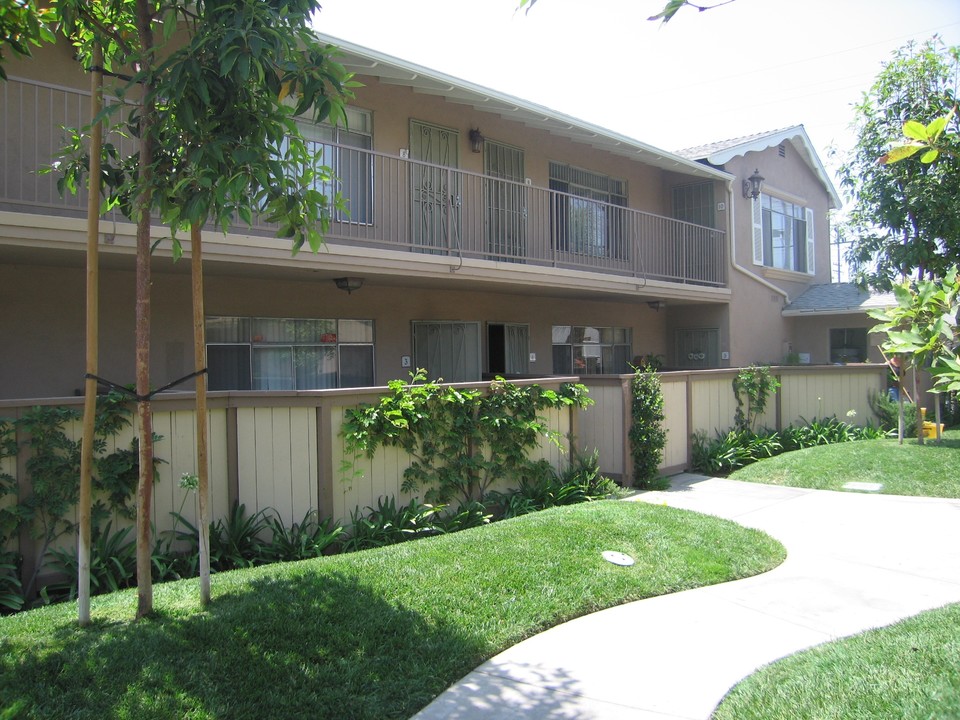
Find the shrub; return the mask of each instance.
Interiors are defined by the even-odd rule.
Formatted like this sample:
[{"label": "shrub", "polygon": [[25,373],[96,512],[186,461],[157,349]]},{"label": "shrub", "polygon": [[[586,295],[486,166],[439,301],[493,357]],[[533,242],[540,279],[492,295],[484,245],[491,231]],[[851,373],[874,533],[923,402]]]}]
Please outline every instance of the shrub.
[{"label": "shrub", "polygon": [[518,487],[505,493],[491,493],[491,498],[499,507],[499,516],[505,519],[556,506],[592,501],[610,497],[616,490],[616,483],[600,474],[599,468],[598,451],[588,454],[574,452],[569,465],[558,473],[547,461],[541,460],[531,466],[530,471],[519,478]]},{"label": "shrub", "polygon": [[772,457],[782,450],[777,433],[758,434],[750,430],[731,429],[726,434],[718,432],[715,440],[709,440],[703,432],[694,433],[692,453],[694,469],[709,474],[727,474],[739,468],[767,457]]},{"label": "shrub", "polygon": [[[881,428],[895,433],[898,427],[899,403],[887,393],[875,393],[868,398],[871,408],[877,416]],[[917,410],[914,403],[904,401],[904,435],[908,437],[916,435]]]},{"label": "shrub", "polygon": [[366,515],[358,508],[351,513],[351,522],[347,533],[348,537],[341,545],[343,552],[350,552],[395,544],[419,537],[445,532],[442,526],[438,525],[438,513],[442,506],[421,503],[416,499],[412,499],[407,505],[398,507],[394,496],[379,498],[376,509],[368,506]]},{"label": "shrub", "polygon": [[293,523],[288,529],[279,517],[275,515],[267,518],[267,524],[272,533],[272,538],[263,550],[264,559],[269,562],[293,561],[319,557],[327,548],[331,546],[343,531],[342,527],[334,525],[331,518],[320,521],[316,510],[310,510],[304,516],[300,523]]},{"label": "shrub", "polygon": [[221,570],[230,570],[255,566],[264,562],[264,543],[263,536],[269,528],[266,509],[248,516],[244,504],[235,501],[228,516],[210,525],[210,564],[212,569]]},{"label": "shrub", "polygon": [[[130,537],[133,528],[128,526],[114,531],[109,520],[103,528],[98,527],[92,528],[90,552],[90,595],[103,594],[134,586],[136,578],[136,544]],[[63,575],[64,579],[49,585],[44,589],[47,598],[55,601],[76,599],[78,592],[79,564],[77,549],[73,547],[52,549],[48,554],[51,559],[47,565],[48,569]]]},{"label": "shrub", "polygon": [[633,462],[633,485],[639,488],[649,488],[659,484],[659,466],[663,458],[663,453],[666,442],[666,432],[663,428],[664,414],[664,403],[659,376],[654,369],[648,366],[636,368],[631,384],[632,393],[631,414],[631,425],[628,435],[631,455]]}]

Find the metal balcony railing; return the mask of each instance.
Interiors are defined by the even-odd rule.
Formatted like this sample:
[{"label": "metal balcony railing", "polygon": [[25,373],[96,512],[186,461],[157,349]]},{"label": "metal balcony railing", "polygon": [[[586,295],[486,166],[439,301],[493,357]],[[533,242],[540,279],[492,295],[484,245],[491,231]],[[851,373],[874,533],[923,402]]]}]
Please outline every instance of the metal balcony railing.
[{"label": "metal balcony railing", "polygon": [[[332,168],[338,180],[316,186],[329,197],[339,191],[349,211],[336,214],[326,240],[343,244],[506,263],[520,263],[716,287],[726,286],[727,270],[725,232],[571,194],[343,145],[315,142],[319,162]],[[0,127],[3,153],[0,168],[0,208],[60,215],[82,216],[86,206],[84,194],[59,196],[56,173],[40,174],[39,169],[50,166],[66,137],[63,127],[81,127],[89,121],[89,97],[86,93],[50,85],[13,79],[0,85]],[[132,140],[116,136],[107,139],[129,153]],[[258,219],[251,230],[266,233],[274,228]]]}]

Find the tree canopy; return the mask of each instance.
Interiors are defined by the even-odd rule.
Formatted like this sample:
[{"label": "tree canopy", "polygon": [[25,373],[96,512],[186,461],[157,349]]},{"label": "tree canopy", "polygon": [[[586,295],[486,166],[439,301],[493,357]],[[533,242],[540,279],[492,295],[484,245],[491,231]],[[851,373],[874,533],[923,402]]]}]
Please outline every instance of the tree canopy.
[{"label": "tree canopy", "polygon": [[[922,44],[911,43],[897,50],[856,107],[856,145],[841,168],[841,183],[854,202],[845,233],[852,242],[848,258],[857,269],[858,278],[875,287],[888,289],[902,277],[943,277],[949,267],[960,260],[960,177],[960,166],[952,159],[960,148],[956,132],[959,123],[955,113],[957,73],[960,68],[960,48],[946,46],[936,37]],[[935,153],[926,148],[920,162],[895,162],[889,147],[905,134],[919,142],[918,149],[934,135],[940,149]]]}]

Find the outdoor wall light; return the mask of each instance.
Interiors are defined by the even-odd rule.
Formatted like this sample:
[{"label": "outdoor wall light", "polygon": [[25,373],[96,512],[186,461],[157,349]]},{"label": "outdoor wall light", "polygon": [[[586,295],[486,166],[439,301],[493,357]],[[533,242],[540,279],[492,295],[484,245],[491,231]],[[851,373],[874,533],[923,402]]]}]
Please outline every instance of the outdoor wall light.
[{"label": "outdoor wall light", "polygon": [[364,278],[358,277],[340,277],[334,279],[337,288],[346,291],[350,294],[355,290],[360,289],[364,283]]},{"label": "outdoor wall light", "polygon": [[469,138],[471,145],[472,153],[481,153],[485,139],[478,127],[469,131]]},{"label": "outdoor wall light", "polygon": [[750,177],[744,180],[742,185],[743,195],[744,198],[756,199],[760,195],[763,182],[764,182],[765,178],[759,174],[759,170],[757,168]]},{"label": "outdoor wall light", "polygon": [[647,304],[651,309],[658,312],[662,309],[666,309],[667,303],[662,300],[657,300],[655,301],[648,301]]}]

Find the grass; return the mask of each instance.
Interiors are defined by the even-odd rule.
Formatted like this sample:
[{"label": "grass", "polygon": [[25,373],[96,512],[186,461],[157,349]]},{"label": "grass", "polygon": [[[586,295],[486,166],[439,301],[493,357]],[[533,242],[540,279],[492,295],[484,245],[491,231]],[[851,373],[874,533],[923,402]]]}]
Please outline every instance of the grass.
[{"label": "grass", "polygon": [[836,720],[848,718],[886,720],[893,718],[908,720],[960,718],[960,604],[954,604],[910,618],[895,625],[810,649],[772,664],[736,686],[715,711],[713,720]]},{"label": "grass", "polygon": [[730,479],[785,486],[842,491],[845,484],[852,481],[882,483],[882,494],[955,498],[960,497],[960,429],[945,431],[942,445],[929,440],[921,447],[915,439],[908,439],[901,446],[896,439],[869,440],[815,447],[786,453],[751,464],[732,473]]},{"label": "grass", "polygon": [[[960,603],[921,614],[897,624],[813,648],[767,666],[737,685],[715,710],[714,720],[842,719],[849,718],[885,720],[892,718],[921,719],[960,718]],[[942,445],[928,441],[921,447],[914,438],[901,445],[895,439],[864,441],[816,447],[784,454],[752,464],[729,475],[731,479],[796,487],[839,490],[849,481],[882,483],[880,492],[888,494],[954,498],[960,497],[960,430],[946,431]]]},{"label": "grass", "polygon": [[[93,627],[78,629],[74,604],[53,606],[0,619],[0,718],[283,718],[306,715],[312,718],[406,718],[485,659],[532,634],[579,615],[624,602],[752,575],[774,567],[784,559],[784,548],[768,536],[719,519],[648,504],[607,501],[548,510],[490,526],[364,552],[219,574],[213,579],[214,601],[207,610],[198,609],[196,580],[156,586],[156,617],[134,623],[135,594],[128,592],[94,598]],[[600,559],[602,550],[619,550],[638,559],[633,567],[618,567]]]}]

